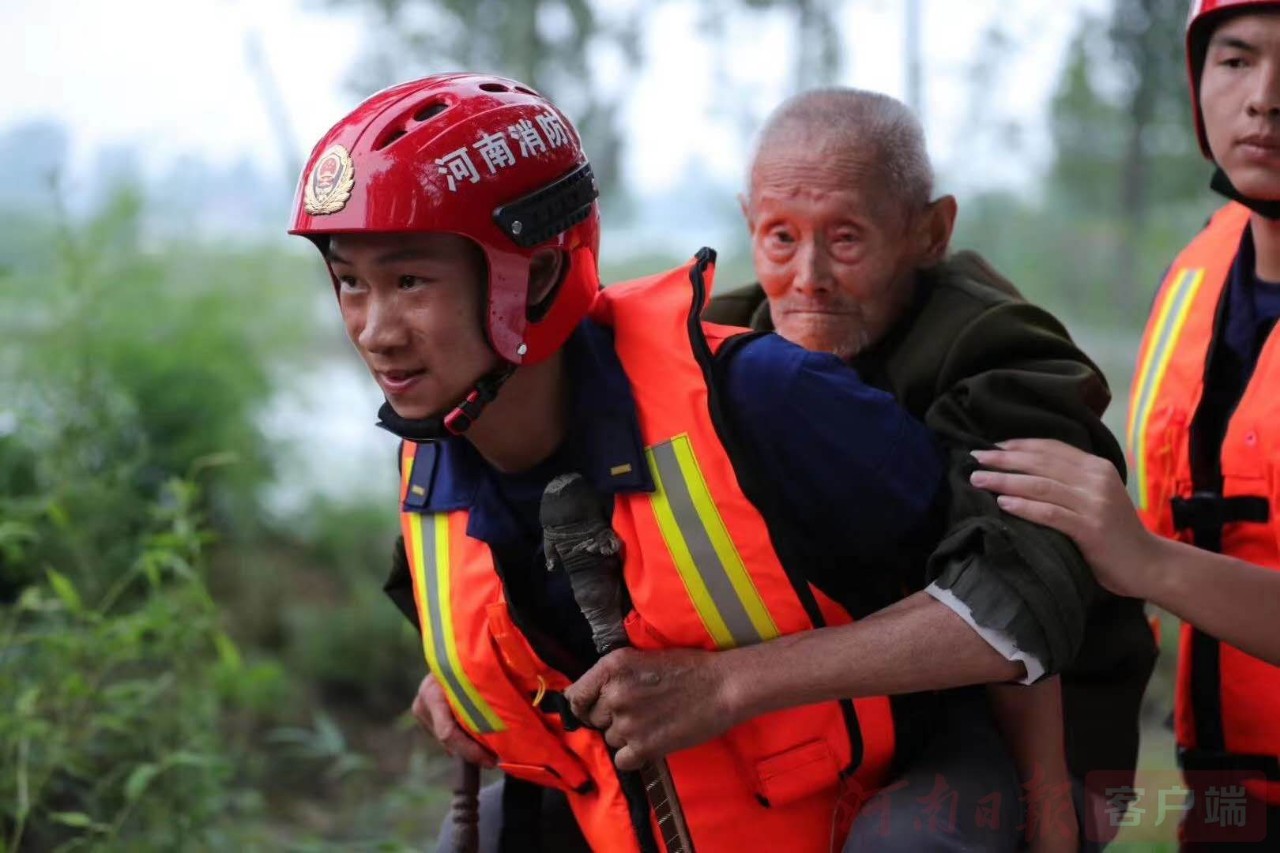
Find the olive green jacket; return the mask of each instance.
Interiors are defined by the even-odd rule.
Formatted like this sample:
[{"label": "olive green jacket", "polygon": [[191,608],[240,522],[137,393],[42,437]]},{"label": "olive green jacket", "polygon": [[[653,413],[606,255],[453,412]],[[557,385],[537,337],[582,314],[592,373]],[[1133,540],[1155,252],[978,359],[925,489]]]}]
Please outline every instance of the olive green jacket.
[{"label": "olive green jacket", "polygon": [[[1009,438],[1051,437],[1109,459],[1124,473],[1123,453],[1100,418],[1111,398],[1102,372],[1075,346],[1065,328],[1049,313],[1023,300],[1014,287],[974,253],[962,252],[918,276],[918,293],[908,313],[883,341],[851,362],[867,383],[890,393],[940,438],[950,454],[948,524],[922,579],[949,590],[970,607],[977,624],[1011,635],[1020,648],[1044,662],[1047,674],[1062,672],[1069,758],[1077,776],[1097,769],[1127,770],[1136,764],[1139,706],[1157,651],[1140,602],[1114,597],[1099,588],[1077,548],[1063,535],[1000,512],[992,495],[968,484],[976,464],[969,452]],[[771,332],[773,328],[763,290],[756,285],[715,298],[703,314],[706,320]]]}]

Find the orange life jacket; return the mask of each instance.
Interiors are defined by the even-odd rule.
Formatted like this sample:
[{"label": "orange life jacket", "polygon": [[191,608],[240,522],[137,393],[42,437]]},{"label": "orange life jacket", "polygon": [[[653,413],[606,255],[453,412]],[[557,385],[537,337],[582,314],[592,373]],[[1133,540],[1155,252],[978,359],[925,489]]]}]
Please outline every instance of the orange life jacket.
[{"label": "orange life jacket", "polygon": [[[715,390],[709,380],[710,361],[722,342],[743,330],[705,325],[698,320],[711,270],[709,251],[677,271],[605,289],[591,312],[594,320],[612,328],[617,353],[632,387],[647,462],[657,490],[616,495],[611,524],[625,546],[624,577],[633,608],[625,623],[631,643],[639,649],[685,648],[726,649],[851,620],[847,612],[783,567],[758,509],[745,497],[713,417]],[[467,535],[468,511],[434,514],[401,512],[426,662],[442,684],[459,723],[497,755],[506,774],[564,791],[592,849],[614,852],[640,849],[623,792],[600,733],[587,729],[565,732],[561,717],[538,707],[544,693],[565,690],[570,680],[543,661],[512,620],[488,545]],[[825,851],[842,841],[861,798],[884,783],[894,748],[894,728],[887,698],[802,706],[752,719],[709,743],[667,757],[695,848],[708,851],[756,850]],[[406,441],[402,455],[403,495],[408,496],[417,446]]]},{"label": "orange life jacket", "polygon": [[[1218,342],[1215,330],[1227,283],[1251,213],[1234,202],[1217,213],[1206,228],[1176,259],[1160,289],[1141,346],[1129,412],[1128,437],[1141,517],[1149,530],[1266,567],[1280,570],[1280,519],[1274,509],[1280,496],[1280,337],[1272,333],[1264,346],[1251,379],[1231,417],[1215,461],[1222,478],[1220,491],[1213,476],[1194,476],[1192,426],[1203,395],[1207,361]],[[1183,765],[1186,770],[1257,770],[1273,781],[1250,785],[1252,794],[1280,804],[1280,669],[1183,625],[1175,702],[1176,733]]]}]

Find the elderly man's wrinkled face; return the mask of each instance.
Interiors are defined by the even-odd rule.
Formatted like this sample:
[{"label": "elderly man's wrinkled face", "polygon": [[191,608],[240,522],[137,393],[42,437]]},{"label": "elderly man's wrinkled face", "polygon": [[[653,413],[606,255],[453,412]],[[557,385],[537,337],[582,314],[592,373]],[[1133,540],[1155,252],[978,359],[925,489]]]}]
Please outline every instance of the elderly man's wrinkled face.
[{"label": "elderly man's wrinkled face", "polygon": [[924,247],[915,215],[887,197],[882,178],[853,156],[782,145],[779,150],[761,152],[753,169],[751,196],[745,203],[756,272],[768,298],[777,333],[809,350],[831,352],[847,360],[882,339],[912,299],[914,270],[921,264]]}]

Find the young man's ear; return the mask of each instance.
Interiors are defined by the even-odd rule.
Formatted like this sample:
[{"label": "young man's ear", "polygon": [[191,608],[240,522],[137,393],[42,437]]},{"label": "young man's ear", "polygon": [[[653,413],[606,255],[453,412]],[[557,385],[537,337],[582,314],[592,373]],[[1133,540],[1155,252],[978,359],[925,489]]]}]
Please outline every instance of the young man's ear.
[{"label": "young man's ear", "polygon": [[531,315],[538,316],[545,312],[545,307],[566,273],[568,262],[566,253],[560,249],[548,247],[537,250],[530,259],[528,297],[528,308]]},{"label": "young man's ear", "polygon": [[921,260],[921,266],[926,267],[939,263],[946,257],[958,212],[958,203],[953,195],[945,195],[930,203],[925,210],[921,220],[919,233]]}]

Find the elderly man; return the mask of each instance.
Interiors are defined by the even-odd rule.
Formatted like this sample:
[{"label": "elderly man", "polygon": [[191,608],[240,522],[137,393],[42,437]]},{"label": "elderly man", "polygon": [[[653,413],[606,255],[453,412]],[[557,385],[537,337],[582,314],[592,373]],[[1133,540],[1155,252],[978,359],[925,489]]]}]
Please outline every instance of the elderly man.
[{"label": "elderly man", "polygon": [[[1122,469],[1121,451],[1099,419],[1110,398],[1104,378],[1051,315],[1021,299],[1016,290],[972,252],[946,257],[957,205],[953,197],[933,198],[932,171],[919,123],[905,106],[887,96],[854,90],[822,90],[801,95],[780,106],[762,129],[750,169],[748,193],[742,200],[760,284],[714,299],[703,318],[777,333],[812,350],[833,352],[853,365],[867,382],[889,392],[942,438],[951,454],[952,499],[946,535],[930,560],[927,591],[1027,669],[1027,684],[1061,671],[1067,759],[1072,775],[1082,781],[1092,771],[1132,772],[1137,760],[1139,704],[1154,662],[1155,647],[1139,601],[1112,596],[1091,585],[1081,556],[1062,535],[1001,514],[993,500],[967,483],[975,465],[969,453],[1005,439],[1030,435],[1054,438],[1106,457]],[[987,691],[1029,786],[1035,783],[1035,765],[1054,750],[1054,685],[994,687]],[[932,775],[922,772],[907,791],[932,784]],[[943,754],[950,749],[946,732],[934,747]]]}]

